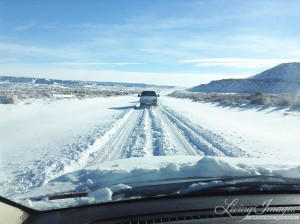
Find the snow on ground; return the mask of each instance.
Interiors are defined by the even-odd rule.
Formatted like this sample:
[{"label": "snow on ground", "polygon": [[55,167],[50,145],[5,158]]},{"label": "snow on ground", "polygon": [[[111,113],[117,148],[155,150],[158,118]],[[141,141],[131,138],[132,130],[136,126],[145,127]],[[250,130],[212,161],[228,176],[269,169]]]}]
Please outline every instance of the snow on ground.
[{"label": "snow on ground", "polygon": [[[95,178],[105,177],[102,182],[95,185],[95,191],[90,192],[94,201],[110,200],[113,190],[124,187],[123,181],[108,183],[109,178],[116,178],[133,175],[132,171],[127,171],[131,167],[141,181],[141,173],[129,164],[141,165],[141,171],[151,169],[151,164],[157,165],[156,170],[171,162],[162,161],[161,157],[173,156],[172,163],[168,168],[174,172],[180,171],[179,165],[192,163],[196,166],[184,175],[190,175],[195,173],[199,158],[208,158],[212,156],[220,158],[213,160],[201,160],[205,166],[214,167],[206,171],[211,175],[215,174],[230,175],[234,173],[230,166],[237,166],[241,169],[246,169],[239,174],[255,174],[272,173],[270,169],[253,171],[253,167],[246,167],[258,158],[266,163],[289,164],[295,165],[300,164],[299,142],[298,135],[300,131],[300,118],[298,114],[288,114],[284,111],[278,111],[270,109],[259,111],[254,109],[244,110],[218,107],[212,104],[195,102],[187,99],[172,98],[164,96],[160,96],[158,108],[142,108],[138,107],[138,97],[133,95],[104,98],[97,98],[80,100],[76,99],[65,99],[50,102],[38,101],[30,105],[21,104],[13,105],[0,105],[0,151],[2,171],[5,175],[0,176],[0,195],[16,199],[26,195],[34,196],[41,192],[65,191],[87,187],[95,184]],[[116,160],[139,157],[132,160],[124,166]],[[80,199],[79,204],[87,202],[91,199]],[[110,163],[109,171],[103,171],[108,163]],[[237,164],[241,159],[247,159],[245,163]],[[185,160],[183,156],[188,156],[189,161]],[[225,161],[227,165],[223,166],[221,161]],[[119,171],[113,172],[114,167]],[[179,172],[178,177],[184,174]],[[139,158],[144,156],[146,160]],[[159,166],[155,161],[160,162]]]},{"label": "snow on ground", "polygon": [[[44,184],[48,180],[63,173],[72,171],[76,168],[84,166],[86,161],[86,156],[93,152],[93,146],[102,135],[114,127],[116,120],[120,120],[127,110],[114,108],[115,105],[122,106],[135,105],[137,102],[129,103],[135,97],[127,97],[121,96],[113,98],[97,98],[82,100],[65,100],[48,103],[41,101],[31,105],[6,105],[0,104],[0,143],[1,141],[0,149],[2,160],[3,171],[7,174],[9,180],[10,174],[17,179],[11,183],[14,187],[14,182],[23,182],[25,188],[37,186]],[[14,191],[10,190],[13,195]]]},{"label": "snow on ground", "polygon": [[258,110],[254,108],[250,109],[241,109],[237,108],[233,109],[228,107],[219,107],[209,103],[199,103],[186,99],[181,99],[166,97],[163,98],[161,103],[168,106],[173,111],[190,120],[195,124],[202,126],[209,130],[213,133],[221,136],[233,144],[238,146],[252,157],[271,159],[293,160],[300,161],[300,154],[299,150],[300,140],[299,136],[300,130],[300,113],[289,113],[284,110],[277,110],[273,108]]}]

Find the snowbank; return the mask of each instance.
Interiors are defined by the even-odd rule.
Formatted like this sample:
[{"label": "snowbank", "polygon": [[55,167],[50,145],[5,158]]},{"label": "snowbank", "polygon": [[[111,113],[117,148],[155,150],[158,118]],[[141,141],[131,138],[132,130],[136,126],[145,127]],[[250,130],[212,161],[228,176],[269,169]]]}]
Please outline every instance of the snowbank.
[{"label": "snowbank", "polygon": [[193,102],[188,99],[181,99],[169,97],[161,98],[161,103],[166,107],[200,127],[204,127],[213,133],[221,136],[228,141],[242,149],[248,153],[250,157],[273,159],[292,160],[300,162],[299,142],[300,124],[300,116],[299,112],[295,112],[273,108],[262,110],[255,108],[240,108],[218,107],[211,103],[203,103]]},{"label": "snowbank", "polygon": [[[294,178],[300,178],[299,170],[300,166],[294,165],[283,165],[282,161],[274,161],[270,163],[265,160],[259,160],[223,157],[225,158],[210,157],[180,156],[166,156],[162,157],[133,158],[118,160],[100,164],[96,164],[90,167],[67,174],[61,176],[52,180],[46,185],[25,194],[17,200],[36,209],[46,209],[63,207],[94,203],[99,203],[114,200],[113,193],[123,189],[130,189],[134,187],[148,185],[155,181],[156,182],[164,180],[181,179],[189,178],[228,177],[263,175],[270,175]],[[65,199],[49,201],[44,195],[48,195],[63,193],[68,192],[88,192],[87,196],[83,198]],[[201,187],[206,187],[202,184],[198,185],[193,184],[190,188]],[[118,196],[117,200],[123,200],[122,196]],[[44,198],[41,200],[36,200],[36,198]]]}]

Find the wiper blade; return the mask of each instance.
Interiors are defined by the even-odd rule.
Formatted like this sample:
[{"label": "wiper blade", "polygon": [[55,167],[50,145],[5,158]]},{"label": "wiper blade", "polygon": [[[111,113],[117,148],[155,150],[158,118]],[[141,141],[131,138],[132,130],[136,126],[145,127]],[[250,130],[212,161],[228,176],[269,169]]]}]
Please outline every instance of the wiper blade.
[{"label": "wiper blade", "polygon": [[[127,183],[133,188],[123,189],[118,191],[114,191],[112,196],[113,200],[117,198],[121,195],[121,199],[128,199],[138,197],[151,197],[172,195],[195,194],[193,195],[218,192],[248,191],[258,189],[263,185],[267,186],[271,189],[281,189],[300,190],[300,178],[292,178],[270,175],[254,175],[252,176],[237,176],[215,177],[199,178],[193,177],[181,179],[172,179],[160,180],[149,182]],[[89,197],[89,192],[81,191],[70,191],[68,192],[58,192],[58,193],[29,198],[32,201],[53,200],[67,199],[74,198]],[[198,184],[208,185],[206,186],[201,186],[197,187]],[[194,185],[196,187],[190,187]]]},{"label": "wiper blade", "polygon": [[[295,190],[300,191],[300,178],[293,178],[277,176],[265,175],[260,175],[258,176],[249,176],[235,177],[217,178],[212,181],[208,182],[201,182],[195,183],[187,188],[181,190],[176,193],[181,194],[192,194],[213,192],[217,192],[252,191],[257,190],[261,191],[288,190]],[[207,184],[207,186],[204,185]]]},{"label": "wiper blade", "polygon": [[233,181],[237,181],[251,179],[262,180],[264,181],[272,179],[277,179],[285,182],[294,183],[300,183],[300,178],[293,178],[280,176],[272,175],[253,175],[249,176],[230,176],[211,178],[190,178],[186,180],[196,181],[194,182],[200,182],[205,183],[203,182],[221,181],[226,182]]},{"label": "wiper blade", "polygon": [[[68,199],[75,198],[88,197],[89,192],[64,192],[60,193],[52,194],[40,196],[35,197],[27,198],[26,199],[30,199],[29,200],[34,202],[46,200],[53,200]],[[26,200],[24,199],[22,199],[22,200]]]},{"label": "wiper blade", "polygon": [[64,194],[50,195],[48,196],[48,200],[55,200],[64,199],[75,198],[84,197],[88,197],[88,192],[80,192],[76,193],[70,193]]},{"label": "wiper blade", "polygon": [[[131,184],[132,188],[130,189],[126,189],[115,192],[114,193],[113,197],[119,195],[117,194],[123,195],[123,198],[137,197],[151,197],[172,195],[189,194],[193,194],[222,191],[225,192],[229,190],[227,188],[234,187],[236,191],[240,191],[247,186],[249,191],[249,188],[255,189],[253,188],[264,185],[275,186],[283,186],[286,188],[292,188],[292,186],[299,185],[298,188],[293,187],[293,189],[300,189],[300,178],[292,178],[270,175],[254,175],[252,176],[235,176],[231,177],[227,176],[226,177],[200,178],[193,178],[195,177],[180,179],[171,179],[160,181],[155,181],[148,183],[137,183],[135,186]],[[196,188],[189,188],[193,185],[197,185],[198,184],[207,184],[207,186]]]}]

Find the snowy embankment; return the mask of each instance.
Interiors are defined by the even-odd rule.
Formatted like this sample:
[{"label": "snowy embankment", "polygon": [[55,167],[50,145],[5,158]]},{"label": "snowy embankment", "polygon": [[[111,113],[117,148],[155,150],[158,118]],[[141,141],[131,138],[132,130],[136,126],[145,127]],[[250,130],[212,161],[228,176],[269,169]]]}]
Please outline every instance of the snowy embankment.
[{"label": "snowy embankment", "polygon": [[[45,101],[38,101],[29,105],[22,104],[14,105],[0,104],[0,133],[0,148],[2,165],[1,169],[9,182],[2,186],[4,190],[6,185],[13,187],[8,189],[13,194],[15,189],[31,188],[42,185],[54,176],[58,176],[62,174],[84,166],[86,161],[85,157],[94,151],[93,146],[97,139],[109,131],[114,128],[116,121],[118,121],[125,115],[129,100],[134,100],[133,96],[119,96],[121,97],[97,98],[82,100],[77,99],[56,101],[49,103],[45,103]],[[117,105],[121,107],[125,105],[125,109],[113,107]],[[18,185],[14,185],[15,182],[22,183]],[[136,103],[128,104],[134,106]],[[12,176],[14,180],[10,179]]]},{"label": "snowy embankment", "polygon": [[179,91],[175,91],[169,94],[169,96],[177,98],[187,99],[191,99],[196,102],[209,102],[218,104],[219,106],[242,107],[246,108],[247,107],[257,107],[266,108],[270,107],[285,108],[295,110],[300,110],[300,94],[288,93],[279,93],[275,94],[265,93],[260,92],[250,93],[233,93],[229,94],[223,93],[214,93],[194,92],[190,92],[181,90]]},{"label": "snowy embankment", "polygon": [[250,157],[255,157],[265,159],[279,159],[300,161],[299,145],[300,145],[299,135],[300,131],[300,112],[291,112],[285,109],[279,110],[275,108],[270,108],[262,110],[254,108],[241,108],[219,107],[211,103],[205,103],[193,102],[188,99],[181,99],[166,97],[163,102],[178,113],[183,115],[196,123],[221,136],[233,144],[238,146],[250,155]]},{"label": "snowy embankment", "polygon": [[119,85],[112,86],[100,85],[83,85],[85,84],[77,85],[60,85],[55,83],[53,84],[44,84],[22,83],[8,83],[0,81],[0,104],[29,104],[33,103],[38,100],[44,100],[50,102],[55,100],[59,100],[67,98],[72,99],[83,99],[99,97],[109,97],[114,96],[129,95],[135,93],[139,93],[142,89],[139,87],[131,87]]},{"label": "snowy embankment", "polygon": [[[137,96],[119,96],[107,98],[97,98],[81,100],[74,99],[49,102],[39,101],[29,105],[22,104],[14,105],[0,105],[0,120],[1,126],[0,147],[3,174],[0,180],[0,194],[8,197],[19,198],[26,193],[29,197],[37,196],[48,189],[50,193],[57,190],[62,191],[93,186],[92,192],[96,192],[93,197],[96,201],[109,200],[112,191],[126,186],[111,186],[124,181],[118,180],[136,173],[139,177],[139,172],[132,166],[133,171],[126,171],[126,166],[131,169],[127,162],[123,170],[122,162],[113,162],[120,159],[126,159],[134,157],[146,157],[147,163],[139,163],[141,158],[129,161],[139,165],[141,169],[148,173],[147,169],[156,165],[156,169],[163,171],[165,166],[171,162],[165,161],[159,165],[155,163],[164,160],[158,158],[172,156],[172,163],[166,170],[180,171],[178,177],[199,173],[198,165],[210,167],[220,167],[217,174],[232,175],[232,167],[239,166],[238,170],[247,169],[239,174],[262,174],[274,172],[269,169],[256,171],[248,164],[261,158],[263,164],[300,164],[299,142],[300,124],[299,114],[270,108],[265,110],[249,109],[245,110],[219,107],[209,103],[200,103],[189,100],[160,96],[158,108],[145,109],[139,108]],[[198,160],[207,156],[219,157],[217,159]],[[177,168],[181,163],[195,168]],[[109,182],[109,178],[114,176],[117,182]],[[210,168],[207,173],[214,176]],[[162,172],[158,176],[170,175]],[[100,177],[104,182],[96,182]],[[108,162],[111,166],[107,167],[104,162]],[[286,169],[281,166],[275,166],[279,169]],[[113,170],[119,170],[112,175]],[[221,161],[226,161],[225,166]],[[75,173],[68,175],[71,171]]]}]

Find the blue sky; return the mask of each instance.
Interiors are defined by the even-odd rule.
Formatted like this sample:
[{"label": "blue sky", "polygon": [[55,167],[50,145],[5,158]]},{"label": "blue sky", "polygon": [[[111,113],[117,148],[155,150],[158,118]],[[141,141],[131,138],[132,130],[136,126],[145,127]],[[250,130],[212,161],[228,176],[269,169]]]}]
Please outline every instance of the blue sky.
[{"label": "blue sky", "polygon": [[280,63],[292,61],[300,61],[300,1],[284,0],[280,1],[248,0],[241,1],[223,0],[196,1],[192,0],[104,0],[41,1],[35,0],[18,1],[10,0],[0,1],[0,75],[11,75],[69,79],[112,81],[141,82],[190,86],[208,82],[215,79],[245,77],[256,74]]}]

